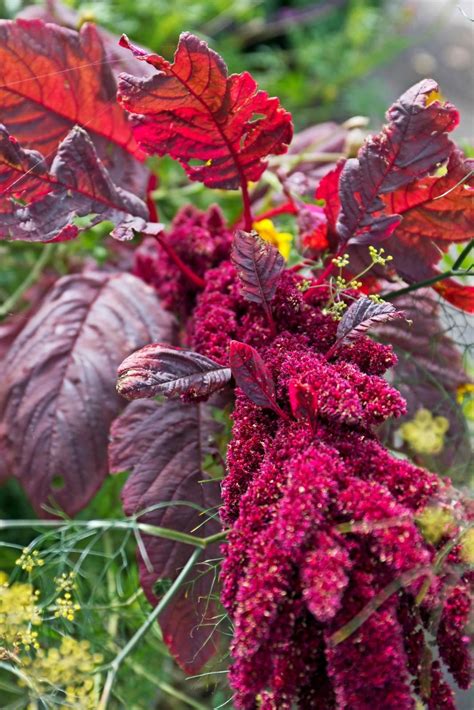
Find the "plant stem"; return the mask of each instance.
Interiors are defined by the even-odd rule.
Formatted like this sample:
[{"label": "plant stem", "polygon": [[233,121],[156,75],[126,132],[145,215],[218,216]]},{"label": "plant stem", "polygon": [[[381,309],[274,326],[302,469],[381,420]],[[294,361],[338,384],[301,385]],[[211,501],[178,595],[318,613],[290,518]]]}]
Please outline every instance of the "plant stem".
[{"label": "plant stem", "polygon": [[206,547],[211,544],[225,539],[230,531],[230,529],[225,529],[213,535],[203,538]]},{"label": "plant stem", "polygon": [[200,289],[203,289],[205,285],[205,281],[189,267],[184,263],[171,245],[160,235],[154,235],[156,240],[187,279]]},{"label": "plant stem", "polygon": [[251,231],[252,229],[253,220],[252,216],[250,198],[248,189],[248,185],[246,180],[242,180],[241,186],[243,206],[244,226],[245,231]]},{"label": "plant stem", "polygon": [[7,300],[2,305],[0,308],[0,317],[3,317],[13,311],[15,307],[25,292],[36,282],[50,258],[54,250],[54,244],[49,243],[45,245],[39,257],[36,261],[31,270],[24,280]]},{"label": "plant stem", "polygon": [[396,592],[413,581],[421,576],[428,575],[431,571],[431,567],[421,567],[408,571],[390,583],[370,600],[362,609],[359,613],[355,615],[352,619],[329,637],[328,644],[331,647],[335,646],[344,641],[356,631],[380,606]]},{"label": "plant stem", "polygon": [[[316,279],[313,287],[319,285],[324,282],[329,274],[331,273],[335,266],[333,260],[337,258],[343,254],[346,246],[347,245],[343,244],[339,248],[335,254],[329,256],[329,262],[323,270]],[[312,289],[310,288],[304,293],[308,293]]]},{"label": "plant stem", "polygon": [[466,257],[474,247],[474,239],[472,239],[466,246],[462,251],[454,263],[451,270],[455,271],[459,268],[460,268],[463,262]]},{"label": "plant stem", "polygon": [[256,215],[255,220],[258,221],[265,219],[270,219],[276,216],[283,214],[296,214],[297,210],[295,206],[289,202],[283,204],[265,211],[260,214]]},{"label": "plant stem", "polygon": [[456,271],[458,270],[452,269],[425,280],[386,294],[382,294],[382,298],[387,301],[391,301],[398,297],[420,289],[426,286],[430,286],[438,282],[454,276],[466,276],[471,274],[471,270],[469,269],[461,271]]},{"label": "plant stem", "polygon": [[157,605],[149,615],[145,621],[123,648],[110,665],[103,691],[98,705],[97,710],[106,710],[114,682],[121,665],[123,662],[154,623],[161,612],[163,611],[188,575],[202,552],[197,548],[192,554],[176,579]]},{"label": "plant stem", "polygon": [[191,545],[199,549],[203,550],[210,544],[225,538],[229,530],[225,530],[208,537],[202,537],[196,536],[176,530],[156,526],[138,522],[131,520],[118,520],[114,521],[106,520],[93,520],[87,521],[73,520],[33,520],[29,519],[21,520],[6,520],[4,519],[0,521],[0,530],[19,528],[33,528],[37,527],[58,528],[69,525],[71,527],[80,527],[88,529],[123,530],[137,530],[145,534],[182,543]]},{"label": "plant stem", "polygon": [[138,675],[144,678],[157,687],[169,696],[181,701],[196,710],[207,710],[207,708],[199,702],[190,697],[182,691],[175,688],[168,683],[158,678],[154,675],[148,672],[141,666],[132,662],[130,659],[126,659],[125,664]]}]

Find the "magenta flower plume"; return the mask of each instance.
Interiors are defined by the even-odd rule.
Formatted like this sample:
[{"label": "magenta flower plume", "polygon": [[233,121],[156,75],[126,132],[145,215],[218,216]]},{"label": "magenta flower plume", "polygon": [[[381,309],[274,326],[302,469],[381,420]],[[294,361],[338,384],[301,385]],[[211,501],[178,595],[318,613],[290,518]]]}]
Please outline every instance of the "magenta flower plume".
[{"label": "magenta flower plume", "polygon": [[457,507],[449,482],[392,455],[377,441],[376,428],[389,418],[405,413],[404,398],[381,376],[397,361],[391,349],[364,336],[340,346],[329,361],[325,356],[335,341],[337,322],[323,313],[317,296],[304,300],[299,276],[284,272],[271,306],[278,333],[274,339],[259,308],[242,300],[231,265],[225,262],[206,276],[206,287],[198,297],[190,332],[191,346],[222,363],[227,362],[230,339],[239,339],[257,349],[274,381],[277,400],[285,418],[253,403],[243,391],[237,390],[233,419],[233,435],[227,455],[228,473],[223,483],[222,519],[231,529],[223,551],[221,599],[234,625],[230,678],[236,707],[246,709],[317,708],[397,710],[415,708],[416,697],[432,708],[450,707],[452,693],[437,662],[429,655],[434,619],[441,615],[437,637],[440,657],[463,688],[468,684],[470,669],[464,632],[468,610],[466,583],[445,596],[447,569],[434,569],[437,547],[424,538],[416,517],[429,504]]}]

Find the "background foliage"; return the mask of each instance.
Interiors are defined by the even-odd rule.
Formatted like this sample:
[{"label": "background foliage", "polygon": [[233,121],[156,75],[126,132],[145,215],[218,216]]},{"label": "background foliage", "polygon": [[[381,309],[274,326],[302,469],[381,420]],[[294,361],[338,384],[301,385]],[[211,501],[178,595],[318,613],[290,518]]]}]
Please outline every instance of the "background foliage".
[{"label": "background foliage", "polygon": [[[263,89],[279,97],[283,106],[292,112],[297,130],[325,120],[344,120],[354,114],[370,115],[376,125],[382,118],[387,102],[375,69],[388,64],[413,41],[408,35],[412,15],[398,3],[379,0],[333,0],[280,2],[276,0],[169,0],[99,0],[93,1],[69,0],[68,5],[79,11],[84,21],[93,20],[116,33],[126,32],[132,39],[170,58],[181,30],[195,31],[224,56],[231,71],[250,70]],[[95,651],[109,661],[146,618],[149,608],[141,592],[137,593],[137,576],[133,552],[135,543],[133,531],[85,530],[65,523],[64,529],[47,531],[30,525],[2,532],[0,543],[0,569],[14,574],[14,579],[31,582],[45,601],[45,619],[39,632],[55,646],[65,634],[93,641]],[[110,708],[205,709],[229,705],[224,671],[188,681],[171,661],[156,625],[119,670]],[[44,252],[43,245],[0,244],[0,318],[9,314],[12,295],[22,309],[28,301],[15,298]],[[55,245],[41,264],[44,273],[64,274],[73,270],[87,258],[103,263],[108,257],[107,225],[99,225],[71,243]],[[198,184],[189,184],[177,164],[165,158],[159,161],[160,184],[154,196],[160,203],[160,217],[166,222],[188,200],[203,208],[214,198]],[[80,608],[73,621],[54,618],[48,611],[55,591],[51,579],[72,570],[78,575],[77,597]],[[91,505],[78,516],[80,520],[119,520],[122,515],[119,497],[123,476],[110,479]],[[38,703],[31,705],[12,674],[0,671],[0,706],[6,708],[57,707],[53,689]],[[0,519],[33,519],[34,515],[14,480],[9,482],[0,490]],[[15,564],[22,549],[32,541],[47,563],[26,574]],[[12,17],[30,3],[19,0],[0,0],[0,17]],[[221,205],[230,219],[239,208],[239,197],[231,193],[219,196]]]}]

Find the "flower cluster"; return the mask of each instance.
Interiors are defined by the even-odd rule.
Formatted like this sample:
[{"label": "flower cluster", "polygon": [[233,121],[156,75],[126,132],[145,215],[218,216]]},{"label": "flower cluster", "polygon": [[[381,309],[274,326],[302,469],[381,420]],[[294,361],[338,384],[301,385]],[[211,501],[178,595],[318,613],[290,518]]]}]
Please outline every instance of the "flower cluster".
[{"label": "flower cluster", "polygon": [[80,708],[80,710],[93,710],[97,708],[98,698],[98,688],[94,682],[93,673],[103,660],[103,655],[91,652],[89,641],[80,641],[68,636],[64,636],[59,646],[44,650],[40,649],[33,658],[26,658],[23,663],[30,688],[40,697],[45,694],[54,694],[61,701],[60,708]]},{"label": "flower cluster", "polygon": [[443,450],[445,435],[449,428],[449,421],[446,417],[440,416],[433,416],[429,410],[420,407],[413,419],[406,422],[400,427],[399,431],[402,437],[414,452],[424,454],[435,454],[439,453]]},{"label": "flower cluster", "polygon": [[[440,656],[462,688],[469,684],[469,660],[464,633],[469,608],[468,577],[448,568],[462,559],[462,552],[437,569],[436,562],[444,545],[459,533],[462,511],[447,481],[392,455],[378,442],[375,431],[387,418],[404,414],[405,402],[381,375],[396,361],[391,349],[364,336],[340,348],[329,362],[325,356],[335,339],[337,322],[323,311],[327,290],[305,300],[300,277],[287,271],[283,276],[272,304],[278,334],[274,339],[256,305],[242,302],[232,266],[225,262],[206,276],[206,287],[198,299],[188,339],[197,350],[225,364],[231,337],[256,346],[274,380],[279,406],[289,415],[286,419],[255,405],[237,389],[232,439],[228,452],[228,474],[223,484],[223,522],[232,529],[223,548],[222,601],[234,625],[230,678],[236,707],[245,709],[286,710],[296,706],[360,710],[382,707],[388,710],[414,709],[417,699],[431,709],[453,707],[452,692],[446,683],[439,662],[430,659],[430,634],[436,637]],[[435,538],[430,527],[429,509],[442,509],[450,522]],[[434,619],[442,619],[434,633]],[[298,410],[299,397],[306,405]],[[452,590],[446,595],[448,580]]]},{"label": "flower cluster", "polygon": [[55,618],[62,618],[70,621],[74,621],[76,614],[81,608],[80,604],[73,599],[73,594],[76,589],[75,576],[74,571],[67,574],[65,573],[55,579],[56,588],[59,594],[56,601],[54,614]]},{"label": "flower cluster", "polygon": [[24,548],[20,557],[16,560],[16,564],[24,571],[26,571],[29,575],[36,567],[40,567],[44,565],[44,560],[40,556],[38,550],[31,551],[27,548]]},{"label": "flower cluster", "polygon": [[[173,221],[170,230],[162,235],[162,241],[174,251],[198,277],[203,277],[206,272],[229,256],[232,236],[231,232],[226,226],[220,209],[215,205],[206,212],[201,212],[190,204],[179,211]],[[189,315],[193,307],[198,287],[183,274],[163,245],[153,239],[147,239],[135,253],[134,273],[155,288],[164,307],[182,317]]]},{"label": "flower cluster", "polygon": [[34,629],[41,624],[41,611],[38,604],[39,598],[39,591],[35,590],[31,584],[17,582],[9,585],[7,573],[0,572],[0,645],[10,650],[16,651],[23,647],[27,652],[31,648],[39,649],[38,634]]}]

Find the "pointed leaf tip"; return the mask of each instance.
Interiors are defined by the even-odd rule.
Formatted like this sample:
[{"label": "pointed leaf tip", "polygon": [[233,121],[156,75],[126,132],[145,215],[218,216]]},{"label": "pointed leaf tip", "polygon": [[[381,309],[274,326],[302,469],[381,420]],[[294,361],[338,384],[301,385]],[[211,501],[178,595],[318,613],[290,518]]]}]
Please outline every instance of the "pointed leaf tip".
[{"label": "pointed leaf tip", "polygon": [[361,336],[367,330],[377,324],[403,316],[403,312],[399,311],[390,303],[377,303],[366,297],[361,297],[348,308],[338,325],[337,332],[337,336],[340,341],[347,341],[354,340]]},{"label": "pointed leaf tip", "polygon": [[183,397],[188,400],[202,399],[223,388],[231,379],[231,370],[208,358],[195,352],[173,347],[159,343],[155,343],[138,350],[123,361],[118,370],[117,390],[123,396],[129,399],[149,398],[162,395],[168,398]]},{"label": "pointed leaf tip", "polygon": [[247,396],[258,406],[273,409],[279,416],[288,417],[277,404],[274,383],[271,375],[262,358],[254,348],[246,344],[233,340],[230,342],[230,364],[232,372],[237,384]]}]

